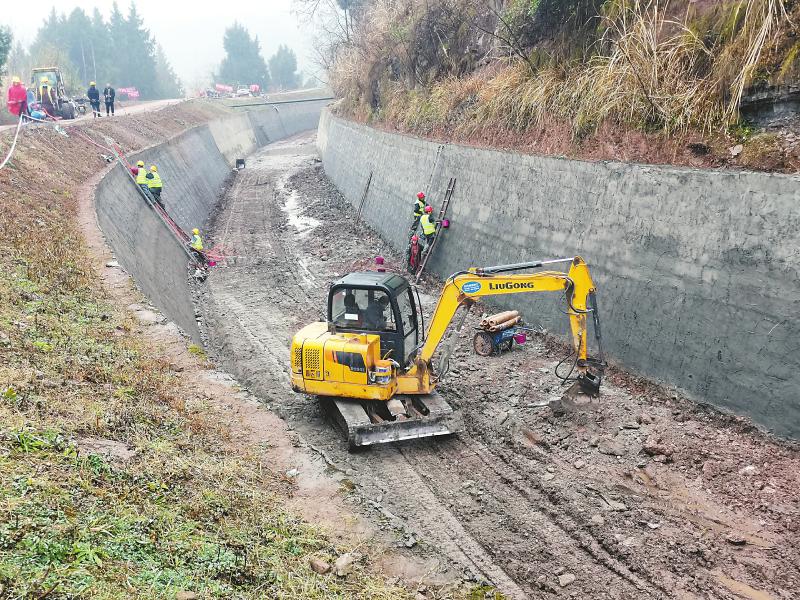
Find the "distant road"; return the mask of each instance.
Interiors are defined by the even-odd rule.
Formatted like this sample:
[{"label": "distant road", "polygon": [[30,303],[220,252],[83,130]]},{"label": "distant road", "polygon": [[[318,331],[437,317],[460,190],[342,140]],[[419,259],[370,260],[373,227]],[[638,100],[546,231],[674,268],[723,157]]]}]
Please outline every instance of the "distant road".
[{"label": "distant road", "polygon": [[[167,99],[165,100],[145,101],[133,103],[126,102],[117,102],[115,106],[115,117],[139,113],[159,110],[167,106],[179,103],[184,101],[184,99]],[[87,114],[78,116],[73,120],[63,120],[61,124],[68,125],[76,123],[84,122],[88,119],[90,120],[94,118],[89,108]],[[0,132],[15,128],[16,124],[4,125],[0,127]],[[101,118],[105,119],[105,106],[101,103]]]},{"label": "distant road", "polygon": [[285,92],[276,92],[268,94],[264,96],[252,96],[233,98],[227,98],[219,99],[224,105],[232,107],[252,105],[259,105],[264,103],[315,98],[322,97],[333,96],[332,90],[322,87],[320,88],[311,88],[300,90],[296,90]]}]

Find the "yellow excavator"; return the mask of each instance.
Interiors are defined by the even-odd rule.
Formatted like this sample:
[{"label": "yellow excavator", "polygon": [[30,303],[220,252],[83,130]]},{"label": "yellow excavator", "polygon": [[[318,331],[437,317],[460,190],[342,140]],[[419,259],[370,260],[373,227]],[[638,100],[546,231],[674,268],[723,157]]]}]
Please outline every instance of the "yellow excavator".
[{"label": "yellow excavator", "polygon": [[[447,371],[449,359],[470,308],[478,298],[495,295],[543,292],[563,292],[571,330],[574,358],[572,369],[561,381],[570,381],[582,391],[591,395],[599,394],[604,368],[595,287],[585,261],[579,257],[476,268],[456,273],[446,280],[424,340],[422,334],[425,328],[419,295],[403,276],[385,272],[352,272],[332,285],[329,291],[326,322],[315,322],[304,327],[293,338],[291,348],[291,383],[294,391],[318,396],[335,407],[335,416],[345,431],[351,449],[375,444],[456,433],[461,427],[460,417],[434,390]],[[459,307],[465,309],[434,370],[432,359]],[[593,322],[599,357],[589,358],[587,348],[587,318],[590,314]],[[567,272],[548,270],[525,273],[514,272],[560,264],[570,264]]]}]

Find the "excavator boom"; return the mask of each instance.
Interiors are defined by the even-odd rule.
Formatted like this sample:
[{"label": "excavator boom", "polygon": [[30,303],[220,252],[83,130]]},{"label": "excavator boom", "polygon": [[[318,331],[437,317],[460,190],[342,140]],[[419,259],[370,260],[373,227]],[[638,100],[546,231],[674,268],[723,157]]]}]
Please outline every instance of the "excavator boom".
[{"label": "excavator boom", "polygon": [[[600,331],[594,284],[586,264],[580,256],[574,258],[496,266],[482,269],[478,268],[455,274],[446,281],[430,323],[427,337],[413,366],[405,374],[398,376],[398,389],[404,393],[429,393],[435,386],[435,379],[430,376],[431,361],[458,309],[471,306],[477,298],[499,295],[538,292],[564,292],[566,300],[574,350],[577,356],[576,367],[586,390],[596,393],[599,389],[602,366],[602,349],[600,345]],[[589,361],[587,354],[587,317],[589,313],[593,315],[600,360]],[[531,273],[511,273],[516,270],[536,268],[559,263],[570,263],[569,272],[543,271]],[[596,368],[589,370],[592,363]]]}]

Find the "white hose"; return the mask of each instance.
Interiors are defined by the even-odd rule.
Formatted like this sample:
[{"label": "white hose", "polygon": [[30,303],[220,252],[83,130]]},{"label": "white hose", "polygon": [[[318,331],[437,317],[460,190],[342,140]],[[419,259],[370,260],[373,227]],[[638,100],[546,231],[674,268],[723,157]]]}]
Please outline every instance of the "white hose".
[{"label": "white hose", "polygon": [[23,121],[23,115],[21,112],[18,123],[12,144],[10,149],[8,153],[0,165],[0,170],[2,170],[10,159],[15,149],[19,134]]}]

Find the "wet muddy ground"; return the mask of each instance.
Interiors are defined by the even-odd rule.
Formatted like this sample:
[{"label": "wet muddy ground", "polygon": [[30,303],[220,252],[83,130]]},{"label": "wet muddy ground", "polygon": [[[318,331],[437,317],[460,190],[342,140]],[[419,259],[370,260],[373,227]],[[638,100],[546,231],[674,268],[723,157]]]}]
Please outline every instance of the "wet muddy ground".
[{"label": "wet muddy ground", "polygon": [[[267,147],[248,161],[248,168],[236,175],[216,217],[211,239],[229,259],[214,270],[198,295],[209,348],[216,361],[280,417],[328,469],[295,477],[322,477],[338,483],[342,503],[368,521],[409,560],[425,567],[429,598],[447,594],[435,584],[456,580],[487,581],[511,598],[794,598],[800,588],[800,475],[798,446],[774,441],[743,421],[703,408],[665,389],[615,369],[606,379],[600,400],[577,411],[552,410],[546,403],[564,393],[553,373],[566,349],[544,333],[500,356],[482,358],[471,351],[472,327],[480,318],[480,308],[474,309],[451,361],[451,373],[438,390],[464,415],[465,430],[452,438],[388,445],[351,455],[316,399],[293,393],[289,386],[289,344],[294,331],[323,315],[328,285],[349,271],[368,268],[379,253],[398,271],[401,258],[353,216],[351,208],[325,177],[310,134]],[[441,282],[426,277],[421,286],[426,310],[432,310]],[[535,326],[535,315],[524,315]]]}]

